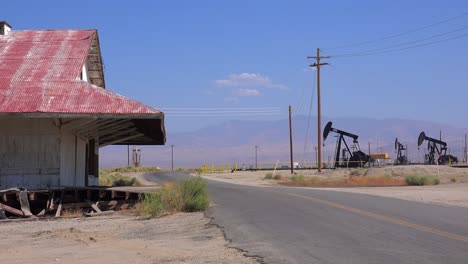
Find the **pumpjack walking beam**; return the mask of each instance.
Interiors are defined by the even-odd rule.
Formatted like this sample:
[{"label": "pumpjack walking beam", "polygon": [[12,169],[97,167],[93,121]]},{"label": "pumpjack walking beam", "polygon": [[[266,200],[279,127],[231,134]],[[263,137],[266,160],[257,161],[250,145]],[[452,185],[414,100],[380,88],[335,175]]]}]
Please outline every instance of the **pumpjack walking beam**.
[{"label": "pumpjack walking beam", "polygon": [[[334,163],[335,168],[343,166],[344,167],[358,167],[362,166],[370,160],[369,156],[361,151],[358,141],[358,136],[354,134],[341,130],[332,127],[332,122],[328,122],[323,132],[323,137],[325,141],[331,131],[339,135],[338,136],[337,143],[335,151],[335,165]],[[344,137],[348,137],[353,139],[353,150],[351,150]],[[340,164],[341,144],[343,143],[345,147],[343,150],[343,156],[345,164]],[[346,158],[345,155],[347,153],[349,154],[349,158]]]},{"label": "pumpjack walking beam", "polygon": [[437,162],[437,164],[444,164],[453,162],[457,164],[458,160],[455,156],[450,155],[447,155],[447,143],[441,140],[439,140],[429,137],[423,132],[421,132],[418,138],[418,148],[425,140],[428,141],[428,147],[427,145],[428,154],[426,154],[425,159],[426,163],[429,164],[436,164],[435,154],[439,155]]}]

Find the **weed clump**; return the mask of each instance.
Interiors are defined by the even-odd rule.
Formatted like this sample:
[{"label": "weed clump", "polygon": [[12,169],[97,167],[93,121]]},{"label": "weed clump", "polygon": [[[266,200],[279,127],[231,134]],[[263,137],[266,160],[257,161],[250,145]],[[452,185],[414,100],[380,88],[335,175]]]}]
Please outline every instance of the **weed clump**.
[{"label": "weed clump", "polygon": [[141,184],[138,180],[127,175],[119,174],[121,173],[102,171],[101,169],[99,177],[99,185],[102,186],[141,186]]},{"label": "weed clump", "polygon": [[200,177],[196,177],[182,182],[180,187],[184,203],[183,207],[183,211],[188,212],[203,211],[208,207],[209,203],[207,188],[206,182]]},{"label": "weed clump", "polygon": [[405,178],[407,184],[410,185],[416,186],[433,185],[438,185],[440,182],[441,181],[437,178],[431,176],[411,175],[410,175]]},{"label": "weed clump", "polygon": [[149,193],[144,195],[144,198],[141,204],[138,208],[141,214],[147,215],[147,216],[151,217],[155,217],[159,215],[163,212],[164,208],[162,198],[162,196],[160,192],[155,192],[153,193]]},{"label": "weed clump", "polygon": [[271,172],[267,172],[265,175],[264,179],[272,179],[273,177],[273,173]]},{"label": "weed clump", "polygon": [[206,186],[206,182],[200,177],[196,177],[194,178],[177,183],[170,183],[164,184],[162,189],[158,192],[146,194],[139,208],[140,213],[152,217],[158,216],[164,213],[189,212],[204,211],[209,205],[209,201]]},{"label": "weed clump", "polygon": [[283,176],[279,173],[276,173],[273,177],[274,180],[280,180],[282,177]]},{"label": "weed clump", "polygon": [[305,181],[305,176],[301,174],[297,175],[293,175],[291,178],[291,181],[297,181],[295,182],[300,181]]},{"label": "weed clump", "polygon": [[106,169],[104,169],[100,170],[100,174],[102,172],[106,172],[110,173],[115,172],[125,173],[138,172],[156,172],[160,171],[160,168],[156,167],[139,167],[129,166],[126,166],[122,167],[117,167]]}]

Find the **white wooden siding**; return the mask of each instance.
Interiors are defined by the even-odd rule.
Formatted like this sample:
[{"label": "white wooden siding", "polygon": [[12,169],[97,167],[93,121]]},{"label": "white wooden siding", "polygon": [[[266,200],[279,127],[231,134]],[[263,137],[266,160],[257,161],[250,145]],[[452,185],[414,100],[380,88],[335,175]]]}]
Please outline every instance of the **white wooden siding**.
[{"label": "white wooden siding", "polygon": [[63,186],[84,186],[85,168],[85,158],[86,142],[77,138],[76,147],[76,157],[75,154],[75,137],[69,133],[61,132],[52,119],[14,118],[0,118],[2,125],[0,131],[0,189],[14,187],[37,188],[45,188]]}]

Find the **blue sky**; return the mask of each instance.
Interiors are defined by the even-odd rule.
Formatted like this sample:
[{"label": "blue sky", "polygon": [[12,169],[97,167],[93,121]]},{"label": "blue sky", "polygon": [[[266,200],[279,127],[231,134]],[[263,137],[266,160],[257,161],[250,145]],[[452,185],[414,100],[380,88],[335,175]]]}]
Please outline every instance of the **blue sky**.
[{"label": "blue sky", "polygon": [[[8,1],[2,4],[0,20],[5,19],[16,29],[31,29],[96,28],[99,32],[104,61],[107,88],[158,108],[200,107],[221,108],[279,107],[281,114],[264,116],[216,117],[167,117],[166,125],[169,132],[188,131],[232,119],[256,119],[261,120],[287,118],[287,105],[292,104],[297,113],[307,114],[308,99],[315,90],[314,72],[309,69],[306,56],[314,54],[317,47],[324,48],[324,55],[333,55],[371,50],[411,41],[468,26],[468,16],[401,37],[347,49],[326,50],[330,47],[376,39],[424,26],[468,12],[468,1],[244,1],[226,1]],[[326,60],[332,65],[322,68],[323,114],[332,117],[355,116],[375,118],[403,118],[427,120],[466,126],[468,87],[468,37],[433,45],[387,54],[346,58],[333,58]],[[447,36],[468,34],[468,28]]]}]

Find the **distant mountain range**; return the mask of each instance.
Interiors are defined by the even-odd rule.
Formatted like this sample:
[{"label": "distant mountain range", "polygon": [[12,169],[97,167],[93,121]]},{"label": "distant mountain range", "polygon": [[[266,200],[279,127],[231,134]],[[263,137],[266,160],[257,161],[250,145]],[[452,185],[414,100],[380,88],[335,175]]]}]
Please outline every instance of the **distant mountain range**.
[{"label": "distant mountain range", "polygon": [[[171,167],[171,144],[175,145],[174,150],[174,159],[175,167],[195,167],[204,164],[255,164],[255,145],[259,146],[257,154],[259,165],[270,166],[279,160],[279,164],[287,164],[289,160],[289,130],[287,118],[276,121],[256,121],[234,120],[217,125],[209,126],[193,132],[177,133],[168,132],[166,146],[141,147],[143,166],[158,166],[166,168]],[[396,136],[400,142],[407,145],[410,160],[422,160],[426,146],[424,143],[418,151],[417,141],[419,133],[423,131],[429,136],[438,139],[440,131],[442,131],[442,140],[447,142],[452,155],[458,156],[461,161],[463,154],[464,136],[468,129],[434,122],[400,119],[382,119],[360,118],[355,117],[330,119],[325,117],[322,124],[322,129],[328,121],[333,121],[333,127],[358,135],[361,148],[364,152],[368,153],[368,142],[371,142],[371,152],[388,152],[391,157],[395,157],[394,144]],[[301,162],[305,160],[309,162],[316,159],[314,148],[317,143],[316,117],[312,117],[308,126],[308,118],[304,116],[295,116],[293,120],[293,141],[295,161]],[[101,162],[101,167],[127,165],[127,147],[112,146],[100,150]],[[325,142],[324,153],[324,160],[333,159],[336,140],[331,133]],[[308,134],[306,149],[304,153],[307,130]]]}]

